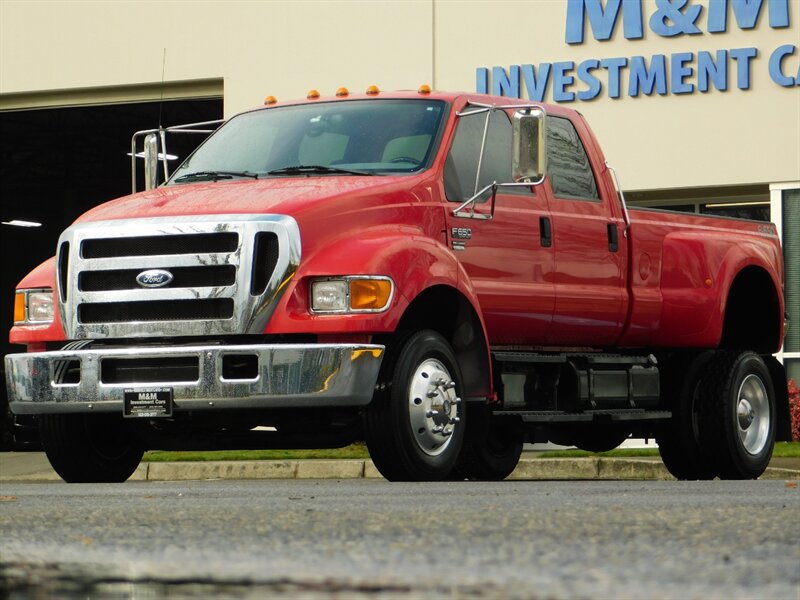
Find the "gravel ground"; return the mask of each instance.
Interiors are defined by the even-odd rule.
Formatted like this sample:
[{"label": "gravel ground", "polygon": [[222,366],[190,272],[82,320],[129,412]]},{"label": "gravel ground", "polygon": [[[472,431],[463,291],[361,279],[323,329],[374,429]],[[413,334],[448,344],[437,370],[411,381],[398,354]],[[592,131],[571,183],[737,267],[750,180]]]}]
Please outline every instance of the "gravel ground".
[{"label": "gravel ground", "polygon": [[363,480],[227,481],[168,483],[137,482],[118,485],[7,484],[0,485],[0,597],[83,597],[94,594],[123,598],[162,597],[453,598],[788,598],[800,598],[800,496],[796,481],[714,482],[537,482],[400,484]]}]

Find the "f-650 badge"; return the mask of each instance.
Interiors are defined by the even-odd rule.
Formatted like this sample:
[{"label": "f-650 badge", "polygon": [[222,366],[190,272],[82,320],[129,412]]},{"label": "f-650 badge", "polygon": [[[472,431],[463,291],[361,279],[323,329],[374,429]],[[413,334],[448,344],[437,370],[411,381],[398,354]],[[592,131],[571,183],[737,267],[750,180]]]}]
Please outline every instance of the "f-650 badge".
[{"label": "f-650 badge", "polygon": [[471,239],[472,233],[471,228],[462,228],[452,227],[451,230],[451,237],[454,239],[458,239],[467,240]]}]

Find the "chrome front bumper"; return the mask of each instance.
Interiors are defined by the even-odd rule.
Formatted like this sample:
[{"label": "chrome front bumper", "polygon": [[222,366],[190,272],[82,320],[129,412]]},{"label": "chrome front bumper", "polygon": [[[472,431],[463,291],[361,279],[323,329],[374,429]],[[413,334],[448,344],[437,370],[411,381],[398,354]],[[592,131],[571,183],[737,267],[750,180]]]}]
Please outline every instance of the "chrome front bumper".
[{"label": "chrome front bumper", "polygon": [[[369,403],[372,397],[385,347],[377,345],[277,344],[267,345],[164,347],[148,347],[117,349],[94,349],[17,354],[5,356],[6,376],[11,411],[17,414],[43,414],[77,412],[122,412],[124,389],[157,387],[173,389],[174,411],[343,406],[360,406]],[[104,361],[122,361],[135,367],[138,360],[146,367],[158,365],[160,361],[180,360],[184,364],[197,365],[193,380],[165,381],[148,373],[145,381],[105,381]],[[251,378],[225,378],[222,373],[225,357],[249,357],[253,365]],[[61,374],[68,365],[72,373],[65,383]]]}]

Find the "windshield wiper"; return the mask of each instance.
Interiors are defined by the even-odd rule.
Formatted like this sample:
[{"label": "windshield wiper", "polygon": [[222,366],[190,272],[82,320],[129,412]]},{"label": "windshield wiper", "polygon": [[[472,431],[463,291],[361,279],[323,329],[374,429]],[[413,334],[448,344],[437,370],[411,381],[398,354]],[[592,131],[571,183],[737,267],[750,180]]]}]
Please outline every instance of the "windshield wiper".
[{"label": "windshield wiper", "polygon": [[282,175],[305,174],[347,174],[365,176],[373,175],[373,173],[363,171],[334,167],[319,165],[294,165],[268,171],[268,175]]},{"label": "windshield wiper", "polygon": [[190,173],[177,177],[174,181],[174,183],[178,183],[190,181],[213,181],[215,182],[222,179],[232,179],[236,177],[247,177],[255,179],[259,177],[257,173],[246,171],[200,171],[198,172]]}]

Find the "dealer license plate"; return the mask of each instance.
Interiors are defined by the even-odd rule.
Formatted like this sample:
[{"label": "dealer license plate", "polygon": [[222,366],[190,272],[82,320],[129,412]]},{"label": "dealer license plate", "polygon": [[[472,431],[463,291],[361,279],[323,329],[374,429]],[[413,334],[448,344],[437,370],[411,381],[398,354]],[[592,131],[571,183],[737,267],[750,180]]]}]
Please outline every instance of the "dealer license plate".
[{"label": "dealer license plate", "polygon": [[124,391],[124,399],[123,414],[125,417],[140,418],[151,418],[168,417],[172,416],[173,406],[173,392],[172,388],[126,388]]}]

